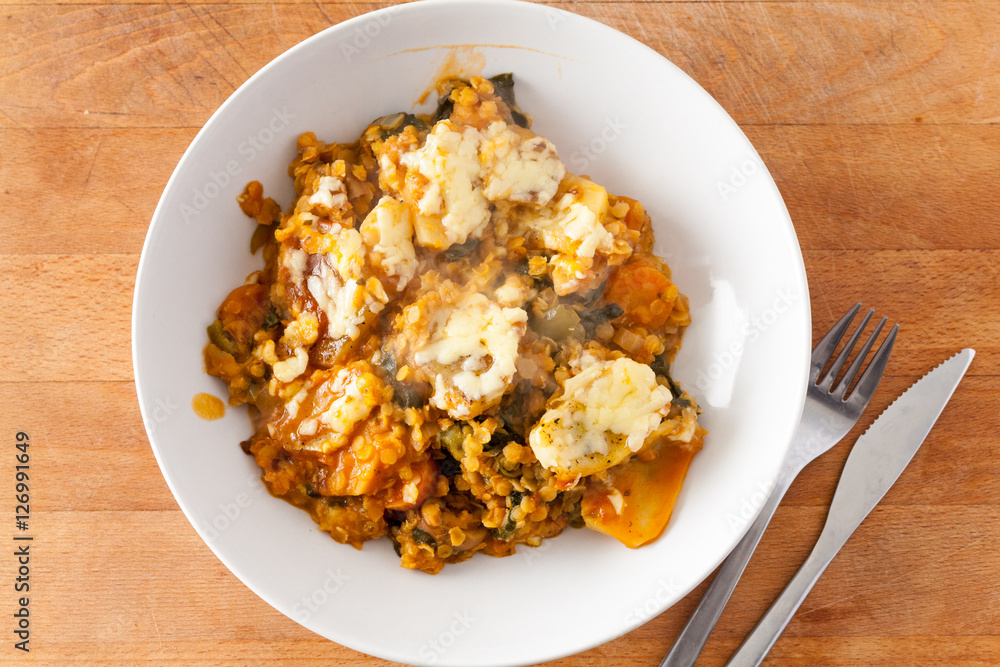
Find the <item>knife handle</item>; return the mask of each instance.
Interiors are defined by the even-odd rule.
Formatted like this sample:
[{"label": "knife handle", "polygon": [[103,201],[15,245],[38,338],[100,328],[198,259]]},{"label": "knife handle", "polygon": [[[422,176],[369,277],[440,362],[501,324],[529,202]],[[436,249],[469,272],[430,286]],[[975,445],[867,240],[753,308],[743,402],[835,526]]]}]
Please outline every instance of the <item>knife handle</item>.
[{"label": "knife handle", "polygon": [[765,504],[747,532],[723,563],[689,619],[675,640],[670,650],[660,663],[658,667],[690,667],[694,664],[717,622],[745,568],[780,502],[802,465],[787,464]]},{"label": "knife handle", "polygon": [[726,664],[726,667],[756,667],[761,664],[766,656],[818,579],[846,542],[828,523],[811,553],[800,569]]}]

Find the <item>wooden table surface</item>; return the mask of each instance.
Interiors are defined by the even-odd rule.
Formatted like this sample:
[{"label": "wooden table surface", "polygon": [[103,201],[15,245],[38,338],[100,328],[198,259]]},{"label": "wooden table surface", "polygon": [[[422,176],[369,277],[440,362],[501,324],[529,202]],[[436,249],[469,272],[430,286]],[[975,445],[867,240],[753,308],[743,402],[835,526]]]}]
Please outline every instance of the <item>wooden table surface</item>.
[{"label": "wooden table surface", "polygon": [[[0,0],[0,403],[3,407],[0,541],[13,536],[15,433],[30,433],[32,477],[31,652],[13,648],[15,558],[4,547],[0,575],[0,663],[91,664],[151,663],[389,665],[325,640],[283,616],[249,591],[218,561],[184,518],[155,464],[137,406],[130,355],[130,304],[139,253],[154,206],[171,172],[197,130],[236,87],[278,54],[321,29],[379,6],[356,2],[188,3]],[[566,2],[557,5],[602,21],[652,46],[703,85],[743,128],[772,172],[795,223],[808,271],[815,330],[822,332],[857,298],[900,321],[901,333],[883,386],[848,443],[905,387],[949,355],[968,345],[979,351],[968,375],[913,463],[823,576],[770,654],[769,665],[1000,665],[1000,401],[1000,191],[1000,3],[982,1],[758,2],[653,2]],[[807,469],[790,490],[707,647],[700,665],[722,665],[801,563],[819,532],[849,445],[842,444]],[[564,666],[657,665],[704,589],[705,585],[638,630],[596,649],[551,664]]]}]

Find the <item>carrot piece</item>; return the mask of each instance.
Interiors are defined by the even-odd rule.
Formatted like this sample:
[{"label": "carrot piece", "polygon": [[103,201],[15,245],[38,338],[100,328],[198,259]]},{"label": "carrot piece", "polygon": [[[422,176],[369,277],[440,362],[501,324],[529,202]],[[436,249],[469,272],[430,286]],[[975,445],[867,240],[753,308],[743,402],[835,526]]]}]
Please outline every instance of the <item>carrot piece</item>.
[{"label": "carrot piece", "polygon": [[[611,479],[610,488],[603,485],[588,486],[582,501],[582,515],[588,527],[611,536],[631,548],[637,548],[656,540],[666,528],[694,453],[686,447],[667,445],[662,446],[653,460],[644,461],[637,457],[609,472]],[[621,503],[620,510],[614,506],[619,498]]]},{"label": "carrot piece", "polygon": [[605,294],[606,300],[617,304],[623,308],[625,317],[630,321],[651,329],[662,327],[668,320],[678,297],[678,291],[666,274],[647,257],[635,257],[618,269],[610,279]]}]

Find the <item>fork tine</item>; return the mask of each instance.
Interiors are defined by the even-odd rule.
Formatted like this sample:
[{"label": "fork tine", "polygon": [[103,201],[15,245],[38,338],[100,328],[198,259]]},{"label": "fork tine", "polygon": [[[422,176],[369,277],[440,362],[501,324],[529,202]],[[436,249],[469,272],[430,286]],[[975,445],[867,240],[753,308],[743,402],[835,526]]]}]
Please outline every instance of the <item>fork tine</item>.
[{"label": "fork tine", "polygon": [[896,323],[886,337],[859,380],[856,386],[847,400],[851,401],[862,410],[866,408],[884,372],[890,354],[894,344],[899,327]]},{"label": "fork tine", "polygon": [[868,311],[831,366],[829,371],[817,385],[828,390],[836,378],[844,364],[848,356],[856,344],[858,339],[874,312],[873,308]]},{"label": "fork tine", "polygon": [[819,342],[814,349],[811,358],[811,381],[815,383],[818,379],[820,373],[832,356],[840,340],[862,305],[859,301],[841,318]]},{"label": "fork tine", "polygon": [[887,321],[887,317],[883,316],[881,320],[876,326],[874,331],[869,337],[840,381],[831,391],[836,395],[843,398],[847,390],[868,354],[869,351]]}]

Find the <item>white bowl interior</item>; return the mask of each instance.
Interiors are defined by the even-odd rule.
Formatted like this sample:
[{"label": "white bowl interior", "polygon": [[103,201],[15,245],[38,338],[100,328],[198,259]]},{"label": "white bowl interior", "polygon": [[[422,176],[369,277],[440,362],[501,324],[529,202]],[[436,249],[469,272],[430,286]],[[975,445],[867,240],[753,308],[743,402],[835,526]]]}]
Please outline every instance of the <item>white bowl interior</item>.
[{"label": "white bowl interior", "polygon": [[[179,505],[211,548],[242,581],[273,606],[322,636],[367,653],[411,664],[502,665],[534,663],[584,650],[631,630],[678,600],[708,575],[742,535],[777,475],[803,404],[810,344],[809,303],[804,269],[795,234],[777,189],[751,144],[718,104],[690,78],[650,49],[606,26],[553,8],[499,0],[475,3],[452,0],[408,5],[365,15],[326,30],[282,55],[240,88],[209,121],[182,158],[156,209],[140,262],[133,312],[133,355],[140,404],[154,452]],[[591,531],[573,531],[506,559],[479,557],[433,576],[401,569],[387,539],[353,550],[320,533],[306,514],[265,493],[255,464],[237,445],[251,433],[244,410],[229,410],[221,421],[203,422],[188,405],[198,391],[225,397],[224,385],[204,374],[201,352],[216,306],[261,260],[247,252],[253,223],[239,211],[234,198],[254,178],[285,207],[293,192],[286,172],[298,134],[309,129],[325,140],[352,140],[374,117],[411,108],[454,50],[448,45],[480,45],[456,51],[468,64],[485,57],[485,75],[513,71],[519,105],[535,119],[533,128],[554,142],[571,171],[587,173],[611,191],[642,200],[656,224],[658,251],[673,267],[675,281],[690,298],[693,320],[673,369],[675,378],[700,399],[709,433],[704,450],[695,459],[665,535],[653,545],[634,551]]]}]

